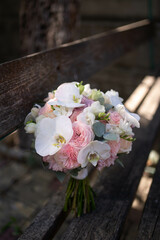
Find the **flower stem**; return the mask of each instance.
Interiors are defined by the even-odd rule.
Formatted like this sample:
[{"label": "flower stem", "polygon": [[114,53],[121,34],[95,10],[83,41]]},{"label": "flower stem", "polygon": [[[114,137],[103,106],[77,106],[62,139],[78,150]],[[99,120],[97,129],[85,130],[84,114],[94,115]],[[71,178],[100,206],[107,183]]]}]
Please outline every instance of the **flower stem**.
[{"label": "flower stem", "polygon": [[88,177],[82,180],[75,179],[71,177],[70,176],[70,180],[69,180],[66,192],[66,195],[64,207],[64,211],[72,210],[74,212],[75,216],[79,217],[83,214],[91,212],[95,207],[94,196],[92,188],[89,185]]}]

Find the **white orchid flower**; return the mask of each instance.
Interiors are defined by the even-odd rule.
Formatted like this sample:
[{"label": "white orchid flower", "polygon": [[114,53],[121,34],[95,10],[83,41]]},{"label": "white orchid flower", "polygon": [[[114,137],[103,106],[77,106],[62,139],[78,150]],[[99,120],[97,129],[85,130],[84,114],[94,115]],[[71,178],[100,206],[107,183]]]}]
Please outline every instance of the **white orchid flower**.
[{"label": "white orchid flower", "polygon": [[119,93],[111,89],[111,90],[106,92],[105,94],[106,102],[109,103],[115,107],[116,106],[119,104],[122,104],[123,100],[123,99],[119,97]]},{"label": "white orchid flower", "polygon": [[55,93],[55,99],[52,99],[48,101],[48,104],[55,106],[56,105],[62,106],[70,108],[75,108],[84,106],[85,105],[80,103],[81,101],[82,95],[80,95],[78,86],[77,88],[76,85],[76,83],[74,82],[70,83],[65,83],[60,85],[57,89]]},{"label": "white orchid flower", "polygon": [[116,107],[117,112],[123,117],[123,119],[130,123],[130,125],[132,125],[138,128],[140,127],[140,123],[139,122],[140,118],[138,114],[132,113],[131,113],[127,110],[126,109],[124,105],[120,104],[119,103]]},{"label": "white orchid flower", "polygon": [[80,163],[82,168],[86,167],[89,162],[94,166],[96,166],[99,160],[102,159],[104,160],[110,157],[110,146],[106,143],[98,141],[92,141],[85,147],[81,149],[78,155],[78,159],[77,157],[78,163]]},{"label": "white orchid flower", "polygon": [[40,155],[44,157],[44,156],[51,155],[55,154],[58,150],[60,150],[63,145],[68,143],[72,137],[73,133],[72,124],[70,119],[66,116],[60,116],[52,119],[50,118],[43,118],[42,120],[38,122],[37,127],[35,145],[36,152]]}]

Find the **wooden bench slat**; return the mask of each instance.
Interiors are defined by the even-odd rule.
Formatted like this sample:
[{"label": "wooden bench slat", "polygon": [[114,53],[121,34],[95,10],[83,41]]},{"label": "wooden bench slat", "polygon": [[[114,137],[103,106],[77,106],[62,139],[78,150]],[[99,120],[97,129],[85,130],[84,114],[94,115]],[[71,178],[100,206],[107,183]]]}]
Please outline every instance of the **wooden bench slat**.
[{"label": "wooden bench slat", "polygon": [[[144,103],[138,110],[138,114],[139,114],[144,118],[150,120],[151,120],[154,115],[154,113],[155,113],[158,106],[160,102],[160,78],[158,78],[153,87],[144,101]],[[149,108],[149,112],[148,110]]]},{"label": "wooden bench slat", "polygon": [[63,210],[65,193],[63,187],[63,192],[62,189],[57,192],[52,198],[49,202],[38,214],[34,219],[32,223],[18,239],[19,240],[41,240],[39,239],[47,240],[52,239],[56,232],[59,227],[64,220],[67,215],[61,210]]},{"label": "wooden bench slat", "polygon": [[13,131],[22,124],[26,115],[34,103],[42,99],[46,96],[47,92],[55,88],[62,82],[77,80],[80,81],[85,80],[106,65],[111,63],[116,59],[146,40],[152,36],[152,27],[148,20],[138,22],[104,33],[80,40],[69,44],[65,44],[58,48],[35,54],[10,62],[0,65],[0,107],[1,111],[0,120],[0,139]]},{"label": "wooden bench slat", "polygon": [[[97,195],[97,209],[93,213],[86,215],[81,218],[73,220],[67,230],[64,234],[62,239],[65,240],[69,239],[70,240],[74,239],[78,240],[83,239],[93,239],[114,240],[119,239],[121,231],[127,215],[128,210],[131,205],[137,188],[141,177],[143,173],[146,162],[148,156],[160,122],[160,106],[159,106],[152,120],[153,121],[146,120],[149,124],[143,124],[141,128],[137,131],[135,131],[139,133],[136,135],[137,139],[133,146],[133,150],[128,157],[124,156],[124,161],[125,169],[123,169],[118,165],[108,169],[105,169],[100,176],[100,178],[95,187]],[[151,111],[148,107],[147,112]],[[150,98],[150,102],[152,102],[152,98]],[[158,103],[153,102],[153,105],[156,104]]]},{"label": "wooden bench slat", "polygon": [[159,188],[160,180],[160,163],[159,161],[153,180],[148,196],[143,213],[143,214],[139,228],[137,239],[138,240],[155,239],[155,240],[160,238],[160,186]]},{"label": "wooden bench slat", "polygon": [[135,112],[147,94],[149,90],[154,83],[155,81],[155,77],[153,76],[146,76],[142,82],[135,90],[132,94],[127,100],[125,103],[126,108],[130,111],[133,112]]}]

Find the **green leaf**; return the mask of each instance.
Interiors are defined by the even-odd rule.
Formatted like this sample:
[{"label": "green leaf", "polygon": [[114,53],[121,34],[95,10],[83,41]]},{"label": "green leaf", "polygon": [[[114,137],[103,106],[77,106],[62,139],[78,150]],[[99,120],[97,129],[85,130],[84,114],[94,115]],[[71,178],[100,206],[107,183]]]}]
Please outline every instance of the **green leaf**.
[{"label": "green leaf", "polygon": [[99,99],[103,98],[103,96],[100,90],[94,90],[93,88],[90,98],[95,101],[99,101]]},{"label": "green leaf", "polygon": [[62,183],[63,182],[66,175],[64,172],[59,171],[55,171],[56,176],[58,180]]},{"label": "green leaf", "polygon": [[28,122],[27,120],[26,125],[31,123],[35,123],[35,121],[31,120],[29,121]]},{"label": "green leaf", "polygon": [[105,125],[104,124],[100,122],[97,122],[93,124],[93,130],[96,136],[98,137],[102,137],[104,135],[105,131]]},{"label": "green leaf", "polygon": [[79,83],[75,85],[79,88],[79,93],[82,94],[84,90],[84,88],[83,81],[82,81]]},{"label": "green leaf", "polygon": [[119,137],[127,141],[135,141],[136,139],[137,138],[133,138],[127,135],[122,135]]},{"label": "green leaf", "polygon": [[112,106],[114,105],[108,104],[103,105],[105,106],[105,111],[107,112],[114,107]]},{"label": "green leaf", "polygon": [[124,168],[124,165],[120,159],[116,159],[115,162],[117,162],[120,166]]},{"label": "green leaf", "polygon": [[105,133],[103,136],[104,139],[107,140],[112,141],[116,141],[117,139],[117,134],[113,133]]},{"label": "green leaf", "polygon": [[101,105],[105,105],[104,104],[105,101],[103,97],[101,97],[96,100],[99,101]]},{"label": "green leaf", "polygon": [[74,176],[77,176],[79,171],[82,169],[80,168],[74,168],[76,169],[70,170],[70,174]]}]

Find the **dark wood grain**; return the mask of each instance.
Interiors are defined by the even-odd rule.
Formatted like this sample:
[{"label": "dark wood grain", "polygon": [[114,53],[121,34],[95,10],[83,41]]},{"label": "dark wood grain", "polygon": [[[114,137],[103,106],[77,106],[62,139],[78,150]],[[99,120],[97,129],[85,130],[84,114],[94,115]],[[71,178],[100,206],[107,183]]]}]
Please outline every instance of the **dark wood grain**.
[{"label": "dark wood grain", "polygon": [[111,63],[124,54],[152,36],[152,28],[150,23],[146,20],[140,22],[121,27],[108,32],[74,42],[70,44],[65,44],[58,48],[32,55],[7,63],[0,65],[0,137],[2,138],[14,130],[22,124],[26,115],[34,103],[42,99],[46,96],[47,92],[53,89],[63,82],[76,80],[81,81],[81,80],[86,81],[87,78],[102,68],[106,65]]},{"label": "dark wood grain", "polygon": [[139,230],[137,238],[137,240],[152,240],[150,239],[159,240],[160,238],[160,163],[159,161],[153,180],[149,193],[145,206],[142,218],[140,223]]},{"label": "dark wood grain", "polygon": [[[96,184],[94,189],[97,194],[97,198],[96,203],[97,207],[95,211],[82,217],[78,219],[74,219],[68,229],[64,234],[62,238],[64,240],[83,240],[87,239],[98,240],[115,240],[120,238],[121,231],[127,215],[128,211],[131,206],[135,193],[144,170],[145,164],[151,148],[159,126],[160,120],[160,105],[156,110],[156,112],[152,115],[153,119],[149,120],[142,118],[141,129],[137,130],[136,135],[137,139],[133,146],[133,150],[129,155],[122,158],[125,167],[124,169],[117,165],[113,167],[104,170],[100,176]],[[159,95],[157,95],[157,100],[159,104]],[[153,105],[157,104],[154,100]],[[150,102],[152,102],[152,98],[150,98]],[[150,110],[148,107],[148,113]]]},{"label": "dark wood grain", "polygon": [[66,215],[67,214],[62,211],[63,209],[65,192],[61,190],[55,195],[54,196],[49,202],[39,213],[35,218],[31,224],[19,238],[19,240],[41,240],[39,239],[47,240],[52,239],[57,230],[61,224],[65,219]]}]

